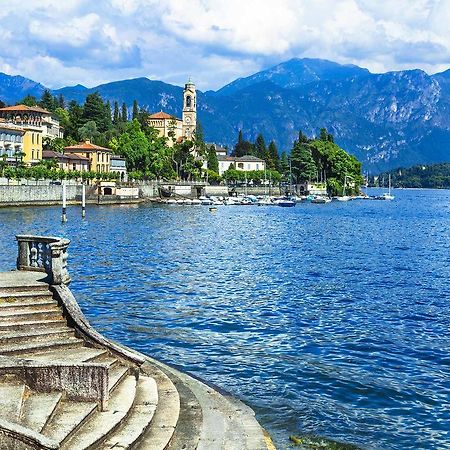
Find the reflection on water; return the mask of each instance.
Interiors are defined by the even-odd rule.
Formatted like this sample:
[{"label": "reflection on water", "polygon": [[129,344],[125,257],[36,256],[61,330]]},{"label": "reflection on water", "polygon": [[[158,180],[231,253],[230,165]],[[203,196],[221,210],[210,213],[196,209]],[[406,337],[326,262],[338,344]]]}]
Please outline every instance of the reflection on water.
[{"label": "reflection on water", "polygon": [[258,418],[274,436],[279,448],[288,448],[288,434],[312,433],[374,449],[448,448],[450,349],[449,323],[450,191],[403,191],[396,191],[395,202],[365,201],[324,205],[300,205],[295,208],[222,207],[213,215],[204,207],[187,206],[90,207],[86,221],[81,221],[79,208],[69,207],[69,223],[61,225],[59,208],[0,209],[2,235],[0,268],[9,271],[17,255],[12,237],[17,233],[62,235],[71,239],[70,270],[73,279],[72,288],[91,323],[106,335],[163,360],[169,361],[237,395],[256,410]]}]

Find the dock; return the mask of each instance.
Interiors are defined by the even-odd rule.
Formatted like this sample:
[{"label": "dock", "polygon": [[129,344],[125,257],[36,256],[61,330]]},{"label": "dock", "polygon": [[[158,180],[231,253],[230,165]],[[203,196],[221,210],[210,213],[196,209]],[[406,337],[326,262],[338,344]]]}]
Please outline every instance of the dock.
[{"label": "dock", "polygon": [[174,368],[106,338],[96,331],[89,323],[68,286],[71,280],[67,267],[69,241],[58,237],[34,236],[17,236],[18,254],[16,270],[0,274],[0,448],[17,450],[40,449],[80,449],[216,450],[270,450],[275,448],[268,435],[256,420],[253,410],[232,396],[218,391],[205,383]]}]

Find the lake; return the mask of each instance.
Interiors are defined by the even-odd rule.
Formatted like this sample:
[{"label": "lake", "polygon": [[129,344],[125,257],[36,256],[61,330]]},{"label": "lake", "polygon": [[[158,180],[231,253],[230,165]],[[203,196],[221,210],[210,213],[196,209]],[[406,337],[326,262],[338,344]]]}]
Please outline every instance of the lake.
[{"label": "lake", "polygon": [[88,206],[86,220],[81,220],[81,207],[68,207],[68,223],[61,225],[59,207],[14,208],[0,209],[1,248],[0,271],[14,268],[16,254],[15,233],[63,235],[71,240],[69,263],[73,291],[89,320],[100,332],[133,348],[166,361],[227,390],[251,406],[280,449],[289,448],[289,434],[313,434],[371,449],[450,449],[450,190],[395,190],[395,201],[358,201],[321,205],[301,204],[293,208],[242,206],[219,207],[216,214],[201,206]]}]

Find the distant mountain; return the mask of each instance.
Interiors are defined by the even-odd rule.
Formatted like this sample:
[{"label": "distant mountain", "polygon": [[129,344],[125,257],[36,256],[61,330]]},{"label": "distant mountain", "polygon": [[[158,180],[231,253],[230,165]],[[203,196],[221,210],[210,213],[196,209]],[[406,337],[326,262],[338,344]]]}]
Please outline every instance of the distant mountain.
[{"label": "distant mountain", "polygon": [[66,100],[75,100],[80,103],[84,102],[87,95],[96,91],[102,96],[104,100],[108,100],[112,103],[117,100],[121,106],[124,101],[130,108],[136,98],[141,107],[145,107],[150,111],[158,111],[162,109],[173,114],[180,114],[182,106],[182,88],[161,82],[150,80],[145,78],[132,79],[108,83],[89,89],[79,85],[72,87],[67,87],[53,91],[55,95],[62,94]]},{"label": "distant mountain", "polygon": [[14,103],[28,95],[32,95],[39,99],[46,87],[36,82],[21,76],[11,76],[0,72],[0,99],[8,104]]},{"label": "distant mountain", "polygon": [[218,90],[216,94],[223,95],[231,95],[244,88],[265,81],[269,81],[283,88],[297,88],[313,82],[332,80],[339,80],[356,77],[370,75],[369,71],[354,65],[341,65],[331,61],[318,59],[311,59],[307,58],[301,59],[295,58],[245,78],[240,78]]},{"label": "distant mountain", "polygon": [[[241,129],[246,139],[253,140],[261,132],[268,141],[274,139],[281,151],[290,149],[300,130],[311,136],[318,134],[320,127],[326,127],[335,137],[336,142],[363,161],[365,169],[374,173],[402,166],[450,161],[450,70],[431,76],[420,70],[403,71],[374,74],[356,66],[341,65],[329,61],[308,59],[294,59],[248,77],[237,80],[218,91],[198,92],[198,117],[204,128],[206,139],[232,148]],[[66,100],[74,99],[81,103],[89,93],[98,91],[105,100],[125,102],[130,109],[134,100],[151,112],[163,110],[180,117],[182,105],[182,87],[142,78],[103,84],[91,89],[80,85],[55,90],[54,94],[63,94]],[[18,84],[17,89],[8,75],[0,79],[0,98],[12,103],[30,93],[42,92],[45,87],[30,80]]]}]

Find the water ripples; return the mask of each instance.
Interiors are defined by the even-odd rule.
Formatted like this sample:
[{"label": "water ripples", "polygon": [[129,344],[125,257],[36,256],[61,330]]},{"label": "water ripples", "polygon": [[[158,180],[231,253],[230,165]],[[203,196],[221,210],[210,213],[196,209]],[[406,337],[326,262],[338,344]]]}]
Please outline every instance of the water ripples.
[{"label": "water ripples", "polygon": [[449,281],[450,251],[450,191],[397,191],[395,202],[358,202],[323,205],[301,205],[291,209],[239,207],[219,208],[215,215],[200,207],[89,207],[87,221],[76,221],[77,208],[69,208],[69,223],[60,226],[58,208],[12,209],[0,210],[3,235],[11,238],[3,241],[0,262],[3,270],[9,270],[15,260],[14,233],[59,234],[71,239],[70,270],[74,280],[71,286],[90,321],[103,333],[138,350],[174,364],[238,396],[254,408],[260,421],[269,429],[280,449],[288,448],[288,434],[313,433],[359,445],[367,449],[449,449],[450,328]]}]

